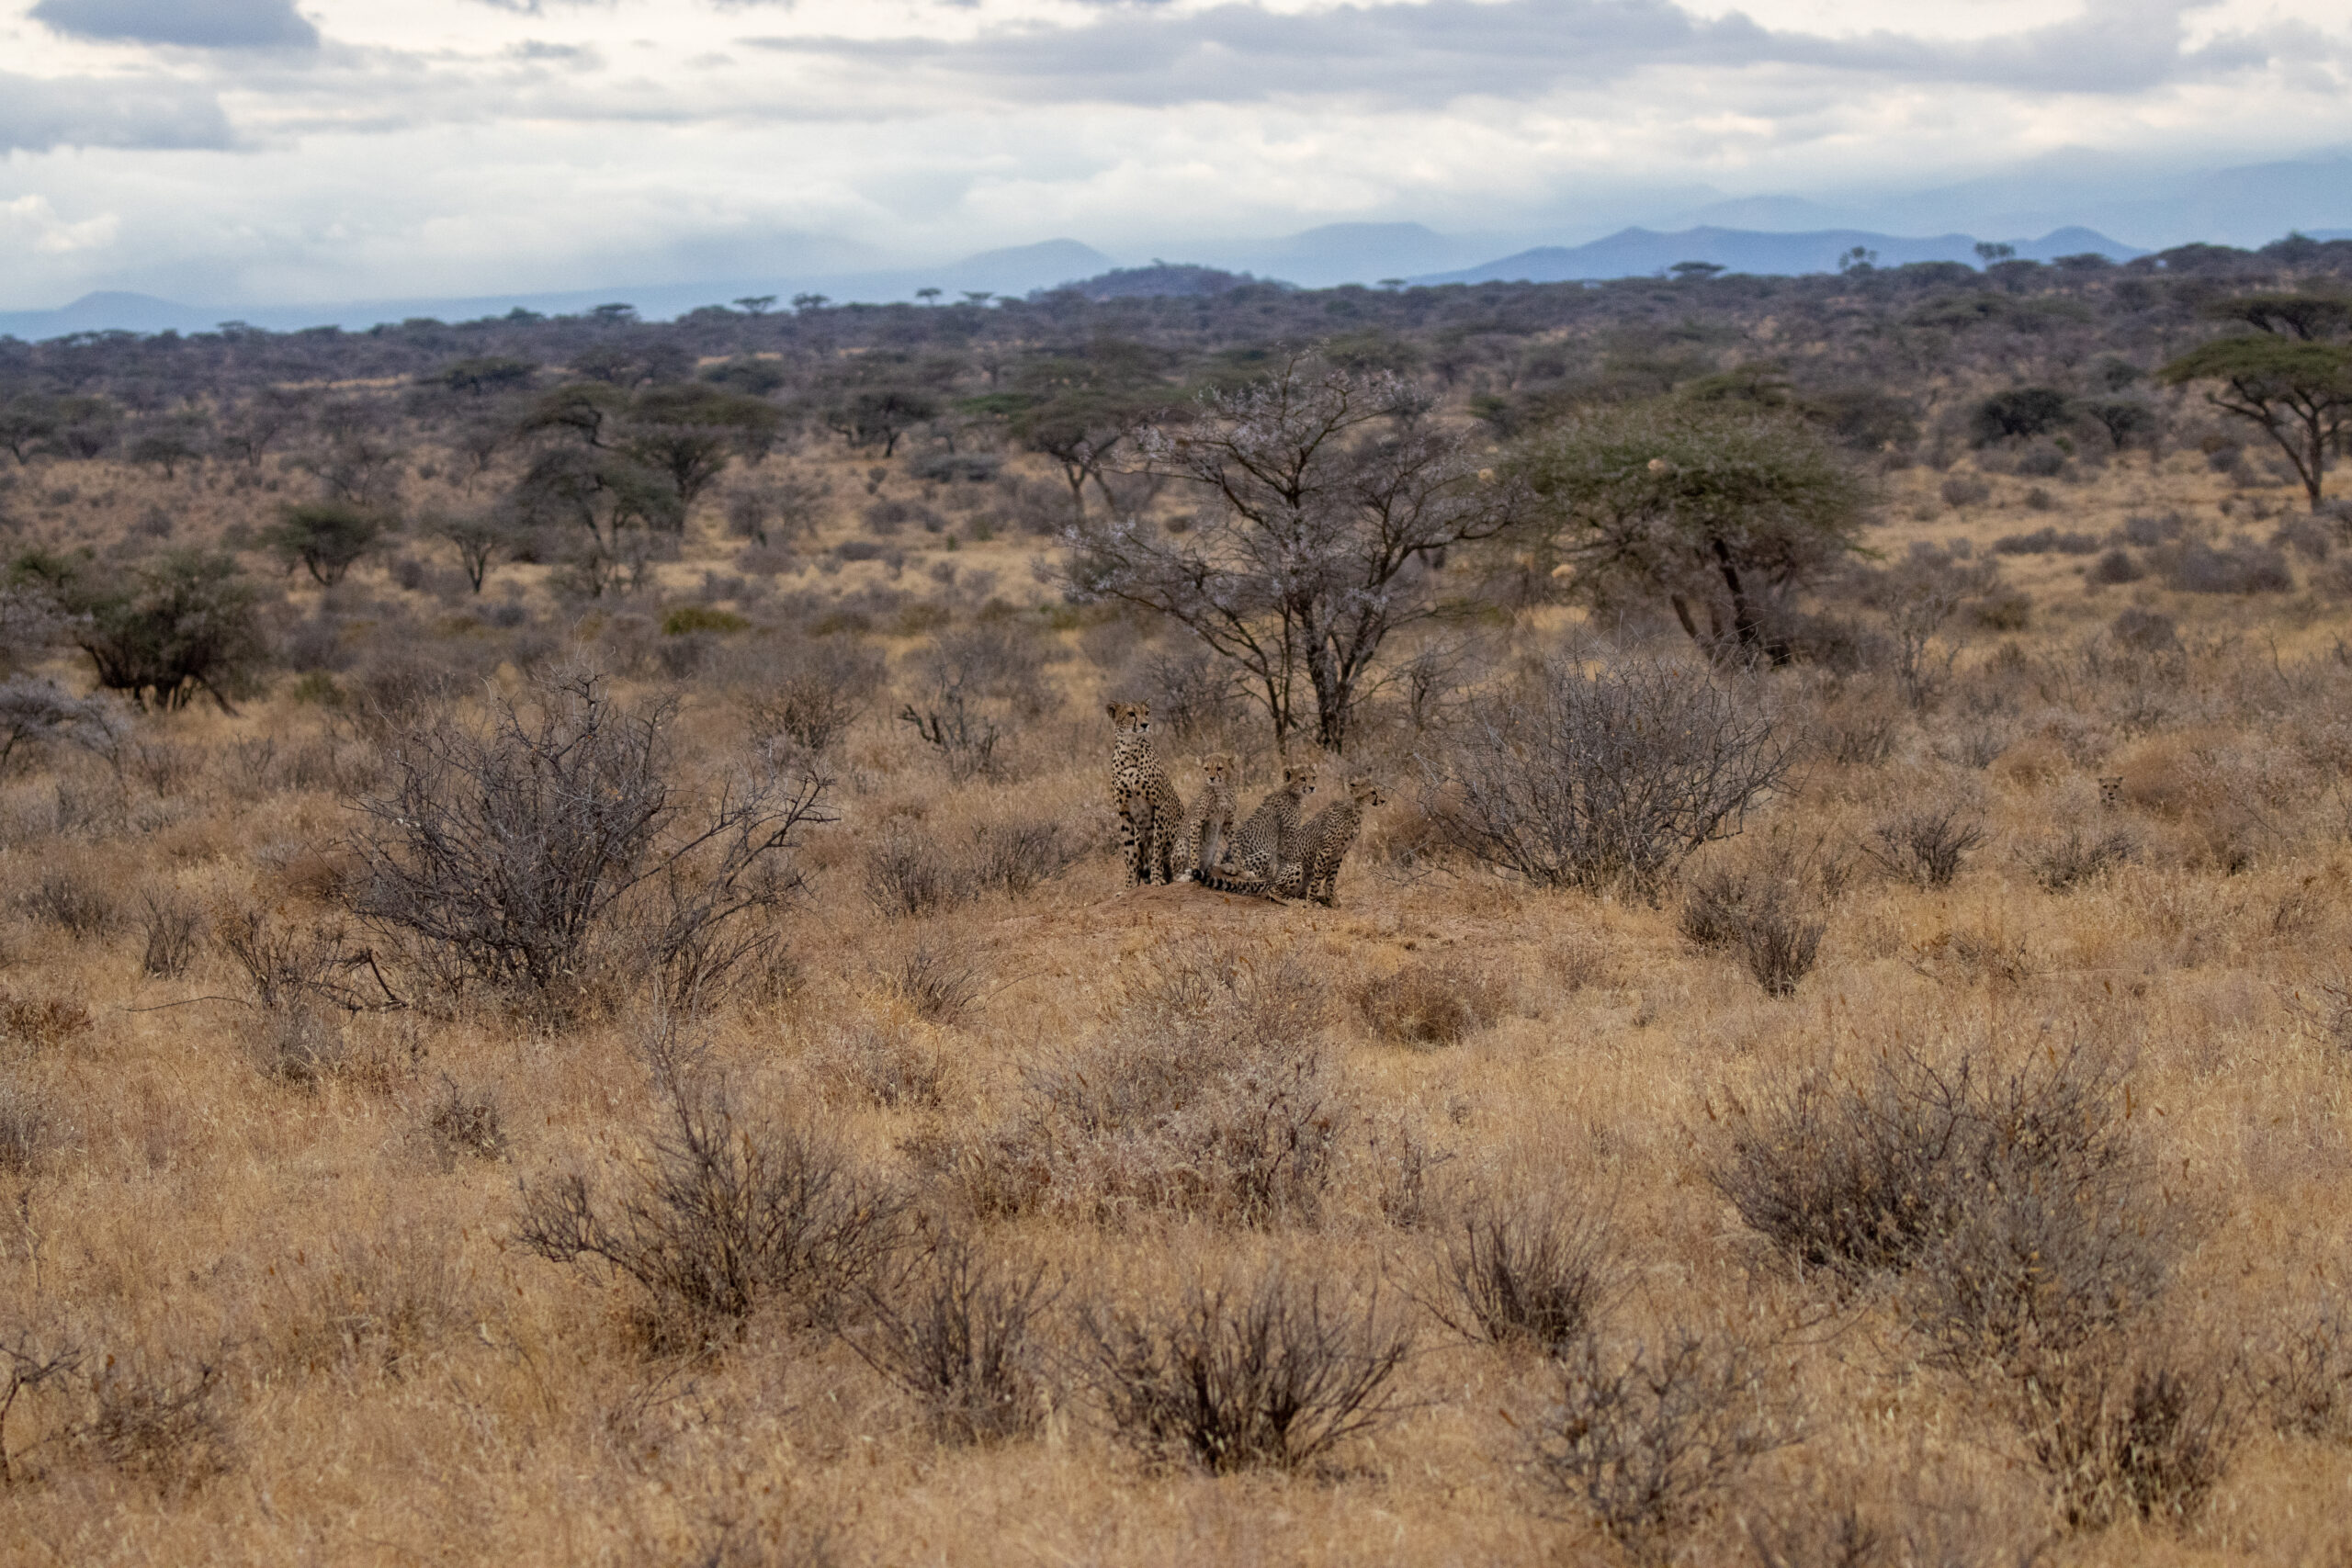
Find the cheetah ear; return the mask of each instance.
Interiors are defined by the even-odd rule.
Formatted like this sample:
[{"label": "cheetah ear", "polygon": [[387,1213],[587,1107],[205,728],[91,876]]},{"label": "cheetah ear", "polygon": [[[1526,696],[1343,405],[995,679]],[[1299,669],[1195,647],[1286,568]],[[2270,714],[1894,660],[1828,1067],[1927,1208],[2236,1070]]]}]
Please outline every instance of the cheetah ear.
[{"label": "cheetah ear", "polygon": [[1120,716],[1121,705],[1114,703],[1106,703],[1106,713],[1109,717],[1115,722]]}]

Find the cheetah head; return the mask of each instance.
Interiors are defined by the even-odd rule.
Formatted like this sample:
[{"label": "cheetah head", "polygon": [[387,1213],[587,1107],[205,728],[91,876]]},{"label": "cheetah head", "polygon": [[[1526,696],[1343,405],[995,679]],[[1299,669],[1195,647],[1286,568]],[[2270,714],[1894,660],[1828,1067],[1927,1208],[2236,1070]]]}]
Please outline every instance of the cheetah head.
[{"label": "cheetah head", "polygon": [[1230,783],[1237,760],[1232,753],[1216,752],[1199,756],[1198,761],[1206,779],[1217,783]]},{"label": "cheetah head", "polygon": [[1300,795],[1314,794],[1316,784],[1316,768],[1312,763],[1289,765],[1284,768],[1283,780],[1285,788],[1295,788]]},{"label": "cheetah head", "polygon": [[1122,734],[1147,732],[1149,726],[1148,705],[1145,703],[1119,704],[1106,704],[1106,711],[1116,732]]},{"label": "cheetah head", "polygon": [[1348,781],[1351,797],[1356,803],[1368,808],[1386,805],[1388,797],[1377,783],[1369,775],[1358,775]]}]

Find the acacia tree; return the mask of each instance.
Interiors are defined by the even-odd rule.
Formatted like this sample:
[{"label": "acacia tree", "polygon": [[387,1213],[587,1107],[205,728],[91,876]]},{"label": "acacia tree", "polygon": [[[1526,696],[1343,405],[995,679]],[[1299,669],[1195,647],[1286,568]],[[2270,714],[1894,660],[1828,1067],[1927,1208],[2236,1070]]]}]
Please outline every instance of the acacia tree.
[{"label": "acacia tree", "polygon": [[1857,548],[1868,496],[1861,481],[1814,430],[1791,417],[1717,404],[1663,400],[1582,413],[1524,440],[1511,464],[1545,513],[1575,588],[1592,594],[1627,584],[1665,596],[1689,637],[1708,652],[1788,661],[1787,641],[1772,627],[1772,604]]},{"label": "acacia tree", "polygon": [[1147,427],[1137,444],[1149,470],[1194,489],[1210,503],[1179,534],[1141,517],[1080,522],[1068,530],[1067,585],[1082,596],[1121,600],[1169,615],[1243,671],[1250,694],[1267,711],[1279,744],[1306,725],[1296,687],[1302,671],[1312,698],[1315,740],[1340,750],[1388,636],[1437,613],[1434,573],[1448,547],[1498,536],[1521,515],[1516,488],[1486,476],[1464,437],[1427,422],[1425,399],[1391,374],[1354,375],[1302,354],[1265,380],[1238,391],[1204,393],[1190,424]]},{"label": "acacia tree", "polygon": [[2279,446],[2302,481],[2312,512],[2323,505],[2325,459],[2330,446],[2340,447],[2352,429],[2352,346],[2266,332],[2212,339],[2176,359],[2158,371],[2158,378],[2170,386],[2202,380],[2220,384],[2205,395],[2211,405],[2255,423]]}]

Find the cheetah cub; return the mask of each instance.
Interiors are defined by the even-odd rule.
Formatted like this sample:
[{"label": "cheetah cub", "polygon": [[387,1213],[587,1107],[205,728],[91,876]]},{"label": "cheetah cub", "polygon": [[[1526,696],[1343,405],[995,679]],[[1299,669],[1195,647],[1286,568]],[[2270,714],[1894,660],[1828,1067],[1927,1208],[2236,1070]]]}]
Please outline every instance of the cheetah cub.
[{"label": "cheetah cub", "polygon": [[1148,704],[1106,704],[1115,731],[1112,762],[1114,805],[1121,822],[1122,852],[1132,884],[1166,884],[1173,881],[1176,845],[1185,808],[1148,737],[1149,723]]},{"label": "cheetah cub", "polygon": [[1232,780],[1237,760],[1231,753],[1216,752],[1197,758],[1204,776],[1203,788],[1194,809],[1187,818],[1182,845],[1183,866],[1178,880],[1192,880],[1201,872],[1216,869],[1237,817]]},{"label": "cheetah cub", "polygon": [[1368,774],[1349,779],[1349,798],[1328,805],[1306,825],[1304,848],[1295,887],[1296,895],[1329,907],[1336,907],[1336,880],[1342,861],[1357,838],[1366,810],[1386,804],[1386,795]]},{"label": "cheetah cub", "polygon": [[1304,846],[1302,817],[1304,798],[1315,790],[1316,771],[1312,763],[1285,766],[1282,784],[1265,798],[1238,829],[1220,867],[1200,872],[1197,878],[1204,886],[1221,890],[1276,896],[1293,876]]}]

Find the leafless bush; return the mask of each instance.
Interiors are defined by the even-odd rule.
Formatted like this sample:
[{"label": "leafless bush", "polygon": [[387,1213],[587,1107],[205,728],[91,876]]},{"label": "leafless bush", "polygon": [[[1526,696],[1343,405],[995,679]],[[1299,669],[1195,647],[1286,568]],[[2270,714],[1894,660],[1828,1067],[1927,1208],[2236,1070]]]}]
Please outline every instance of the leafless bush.
[{"label": "leafless bush", "polygon": [[92,1389],[93,1413],[71,1430],[70,1445],[75,1451],[128,1474],[165,1485],[193,1485],[227,1472],[235,1458],[232,1433],[223,1403],[224,1382],[221,1366],[214,1360],[183,1360],[135,1352],[107,1359]]},{"label": "leafless bush", "polygon": [[937,912],[962,900],[965,884],[943,846],[929,836],[895,823],[865,852],[864,891],[876,911],[889,918],[918,918]]},{"label": "leafless bush", "polygon": [[0,682],[0,768],[4,768],[20,746],[37,747],[63,741],[111,761],[119,756],[132,729],[124,712],[104,697],[74,698],[51,679],[16,672]]},{"label": "leafless bush", "polygon": [[1102,1220],[1135,1206],[1166,1209],[1244,1224],[1314,1215],[1334,1168],[1347,1106],[1321,1037],[1328,999],[1320,975],[1295,957],[1260,959],[1236,949],[1196,941],[1161,951],[1127,987],[1112,1028],[1101,1041],[1065,1052],[1031,1076],[1016,1116],[984,1138],[964,1171],[967,1189],[1001,1209],[1046,1208]]},{"label": "leafless bush", "polygon": [[1382,1039],[1416,1045],[1450,1045],[1497,1021],[1505,1005],[1504,987],[1496,976],[1458,961],[1434,963],[1410,962],[1399,969],[1363,982],[1355,989],[1355,1006],[1366,1027]]},{"label": "leafless bush", "polygon": [[831,1076],[875,1103],[887,1108],[911,1107],[933,1108],[941,1104],[949,1072],[949,1060],[941,1051],[919,1039],[904,1022],[865,1018],[836,1030],[820,1048],[819,1060]]},{"label": "leafless bush", "polygon": [[2094,1530],[2129,1519],[2183,1521],[2194,1514],[2226,1473],[2245,1432],[2231,1378],[2208,1361],[2136,1347],[2120,1336],[2111,1336],[2040,1360],[2019,1389],[2021,1427],[2029,1455],[2053,1477],[2067,1526]]},{"label": "leafless bush", "polygon": [[243,971],[252,1001],[266,1014],[286,1013],[300,1009],[336,1009],[354,1013],[394,1000],[368,950],[356,947],[339,923],[291,923],[277,912],[248,906],[220,920],[214,932],[215,944]]},{"label": "leafless bush", "polygon": [[1604,1343],[1597,1335],[1575,1343],[1561,1360],[1560,1401],[1535,1425],[1532,1450],[1539,1473],[1552,1487],[1589,1509],[1601,1528],[1639,1562],[1660,1562],[1670,1557],[1674,1538],[1702,1518],[1761,1456],[1795,1440],[1797,1433],[1769,1386],[1762,1352],[1739,1339],[1678,1325],[1667,1328],[1655,1342]]},{"label": "leafless bush", "polygon": [[1597,1214],[1572,1209],[1557,1199],[1512,1192],[1486,1194],[1471,1202],[1442,1249],[1439,1267],[1447,1299],[1430,1305],[1435,1315],[1456,1333],[1500,1345],[1526,1344],[1554,1357],[1564,1356],[1593,1331],[1613,1285],[1606,1224]]},{"label": "leafless bush", "polygon": [[2134,858],[2138,841],[2129,831],[2120,829],[2089,835],[2077,829],[2070,829],[2065,834],[2029,851],[2027,858],[2035,880],[2045,891],[2055,894],[2071,890]]},{"label": "leafless bush", "polygon": [[891,989],[921,1017],[933,1022],[952,1022],[960,1018],[976,998],[984,976],[967,950],[959,944],[935,941],[919,941],[906,950],[885,976]]},{"label": "leafless bush", "polygon": [[396,1379],[409,1374],[434,1344],[479,1322],[481,1305],[453,1251],[453,1237],[427,1231],[402,1228],[372,1237],[343,1236],[313,1257],[309,1269],[290,1280],[297,1305],[287,1348],[293,1359],[307,1366],[367,1367]]},{"label": "leafless bush", "polygon": [[983,1258],[967,1237],[950,1234],[927,1251],[915,1266],[866,1296],[873,1318],[870,1329],[849,1341],[864,1359],[922,1403],[939,1434],[955,1442],[986,1442],[1023,1437],[1040,1426],[1046,1412],[1046,1362],[1039,1329],[1055,1295],[1045,1288],[1043,1266],[1024,1272]]},{"label": "leafless bush", "polygon": [[51,924],[79,941],[100,939],[111,933],[120,922],[120,904],[108,884],[74,864],[53,864],[41,872],[36,884],[20,897],[26,912]]},{"label": "leafless bush", "polygon": [[1818,914],[1820,904],[1842,891],[1847,872],[1842,862],[1822,858],[1818,845],[1806,852],[1782,841],[1745,865],[1716,864],[1701,871],[1687,882],[1679,923],[1682,934],[1696,946],[1736,950],[1768,996],[1788,997],[1815,965],[1826,922]]},{"label": "leafless bush", "polygon": [[829,637],[782,649],[762,649],[760,683],[744,700],[755,739],[784,735],[813,753],[825,753],[865,711],[882,681],[883,668],[879,656],[852,642]]},{"label": "leafless bush", "polygon": [[2274,1427],[2295,1436],[2340,1441],[2352,1437],[2352,1316],[2340,1303],[2330,1301],[2302,1320],[2287,1326],[2271,1339],[2255,1368],[2253,1383]]},{"label": "leafless bush", "polygon": [[896,1193],[859,1170],[845,1153],[807,1123],[742,1111],[725,1087],[691,1077],[681,1066],[656,1056],[665,1126],[602,1177],[573,1173],[526,1187],[519,1235],[526,1247],[554,1262],[603,1267],[632,1281],[640,1292],[640,1322],[649,1344],[661,1349],[702,1350],[731,1334],[755,1311],[775,1303],[809,1322],[829,1322],[845,1293],[860,1287],[899,1244],[904,1206]]},{"label": "leafless bush", "polygon": [[88,1009],[79,1001],[66,997],[22,997],[0,989],[0,1037],[32,1047],[53,1048],[68,1039],[89,1031],[93,1021]]},{"label": "leafless bush", "polygon": [[1065,822],[1055,817],[991,821],[977,829],[966,856],[966,881],[976,890],[996,890],[1015,897],[1024,897],[1041,884],[1058,877],[1081,856],[1083,845]]},{"label": "leafless bush", "polygon": [[446,719],[401,736],[387,752],[385,787],[353,803],[367,820],[353,844],[367,874],[355,903],[364,920],[401,941],[440,985],[453,990],[478,985],[554,999],[603,977],[654,972],[669,992],[690,993],[707,986],[766,939],[739,917],[782,903],[797,885],[787,867],[788,849],[808,828],[832,819],[824,801],[831,781],[813,767],[769,755],[697,800],[673,782],[667,734],[676,710],[666,702],[636,711],[618,704],[599,676],[571,671],[536,682],[527,710],[496,696],[481,728]]},{"label": "leafless bush", "polygon": [[2182,1219],[2156,1191],[2147,1157],[2123,1120],[2120,1070],[2079,1044],[2002,1063],[1973,1048],[1939,1062],[1907,1045],[1888,1048],[1856,1074],[1814,1067],[1770,1084],[1759,1105],[1737,1107],[1710,1178],[1749,1225],[1800,1266],[1855,1281],[1882,1274],[1905,1277],[1910,1311],[1939,1359],[2015,1364],[2018,1356],[2069,1348],[2125,1319],[2160,1293],[2181,1237]]},{"label": "leafless bush", "polygon": [[1474,857],[1544,886],[1601,886],[1621,881],[1649,893],[1686,854],[1738,827],[1758,796],[1778,784],[1793,760],[1793,748],[1770,717],[1700,670],[1638,658],[1592,671],[1574,658],[1547,661],[1520,691],[1489,693],[1473,703],[1464,733],[1444,767],[1423,761],[1427,783],[1448,798],[1443,821],[1451,840]]},{"label": "leafless bush", "polygon": [[1874,826],[1862,852],[1892,875],[1923,887],[1940,887],[1951,885],[1968,855],[1985,841],[1983,826],[1966,818],[1964,808],[1956,804],[1902,812]]},{"label": "leafless bush", "polygon": [[492,1160],[504,1159],[508,1151],[502,1102],[495,1093],[485,1089],[469,1090],[445,1073],[440,1089],[426,1112],[425,1131],[447,1164],[461,1156]]},{"label": "leafless bush", "polygon": [[33,1172],[57,1140],[58,1120],[45,1099],[12,1077],[0,1076],[0,1174],[21,1176]]},{"label": "leafless bush", "polygon": [[1384,1219],[1399,1229],[1418,1229],[1432,1222],[1435,1205],[1430,1177],[1453,1156],[1450,1153],[1433,1150],[1410,1117],[1400,1115],[1390,1130],[1370,1129],[1367,1135],[1368,1152],[1374,1166],[1374,1196]]},{"label": "leafless bush", "polygon": [[1410,1349],[1410,1330],[1383,1314],[1377,1303],[1274,1265],[1249,1279],[1191,1285],[1177,1301],[1136,1307],[1095,1304],[1083,1314],[1082,1373],[1120,1438],[1153,1459],[1194,1463],[1219,1474],[1261,1467],[1295,1470],[1310,1464],[1349,1438],[1374,1429],[1397,1413],[1390,1383]]},{"label": "leafless bush", "polygon": [[141,893],[143,946],[141,964],[143,973],[159,977],[175,977],[185,974],[198,947],[203,927],[202,913],[193,903],[166,889],[150,889]]},{"label": "leafless bush", "polygon": [[10,1486],[18,1478],[11,1461],[6,1431],[7,1420],[24,1396],[53,1384],[62,1384],[80,1369],[85,1355],[77,1345],[47,1339],[30,1331],[18,1329],[0,1340],[0,1487]]}]

